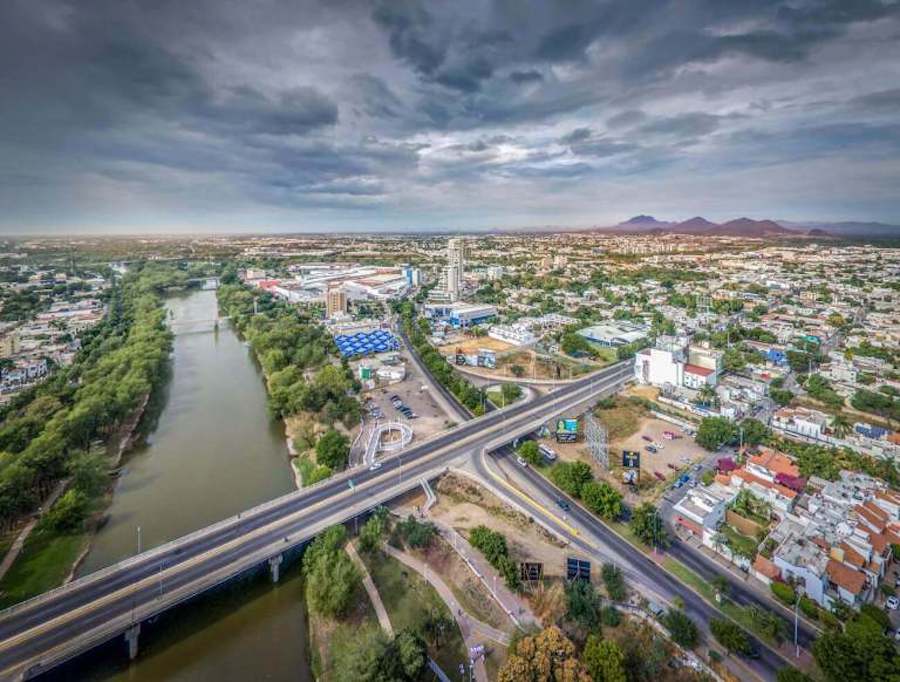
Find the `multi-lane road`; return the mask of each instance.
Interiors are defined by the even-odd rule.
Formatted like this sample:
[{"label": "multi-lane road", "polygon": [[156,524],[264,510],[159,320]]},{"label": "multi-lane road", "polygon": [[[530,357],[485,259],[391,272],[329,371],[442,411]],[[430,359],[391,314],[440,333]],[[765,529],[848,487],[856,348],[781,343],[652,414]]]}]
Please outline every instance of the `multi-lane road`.
[{"label": "multi-lane road", "polygon": [[[599,562],[611,561],[619,566],[633,582],[644,590],[645,594],[656,595],[671,604],[677,596],[684,604],[686,612],[710,638],[709,621],[724,616],[719,610],[626,540],[532,469],[513,464],[511,447],[501,447],[491,455],[476,456],[470,465],[485,485],[508,498],[509,491],[504,487],[510,486],[523,493],[515,502],[580,553]],[[727,580],[729,599],[742,606],[751,606],[770,611],[775,609],[737,578],[676,541],[667,551],[709,583],[719,575]],[[751,638],[759,657],[741,661],[739,665],[758,678],[766,680],[774,679],[778,671],[792,662],[755,636]],[[429,378],[433,390],[440,391],[452,406],[457,417],[465,421],[472,416],[419,364],[424,375]],[[816,635],[812,627],[801,620],[798,633],[798,644],[808,650]],[[565,499],[570,509],[564,513],[554,508],[555,500]],[[413,359],[419,362],[413,351]]]},{"label": "multi-lane road", "polygon": [[630,363],[621,363],[529,402],[467,422],[385,459],[381,469],[346,472],[309,489],[292,493],[146,552],[46,594],[0,612],[0,679],[29,678],[128,630],[132,626],[268,560],[278,558],[284,550],[306,542],[331,524],[343,522],[395,497],[443,471],[451,462],[518,436],[596,396],[617,390],[631,375]]}]

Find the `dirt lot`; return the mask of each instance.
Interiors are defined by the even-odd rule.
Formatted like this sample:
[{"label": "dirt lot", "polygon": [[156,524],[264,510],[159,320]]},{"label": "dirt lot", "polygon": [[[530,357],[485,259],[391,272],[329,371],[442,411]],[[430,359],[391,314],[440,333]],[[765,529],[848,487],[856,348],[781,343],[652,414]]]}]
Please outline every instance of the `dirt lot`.
[{"label": "dirt lot", "polygon": [[441,478],[436,488],[438,503],[430,510],[430,516],[451,526],[466,536],[471,528],[483,524],[505,535],[512,558],[516,561],[543,561],[546,576],[562,576],[565,572],[563,545],[540,526],[507,505],[475,482],[463,477],[450,474]]},{"label": "dirt lot", "polygon": [[515,347],[512,344],[496,339],[489,337],[469,337],[460,335],[458,336],[448,337],[444,347],[449,352],[455,353],[458,348],[465,354],[476,353],[480,349],[485,349],[492,350],[498,353],[505,352]]},{"label": "dirt lot", "polygon": [[[655,477],[654,472],[659,471],[670,483],[677,471],[667,465],[671,464],[678,469],[682,469],[703,458],[705,453],[691,438],[685,437],[680,428],[666,421],[650,417],[638,417],[635,432],[624,438],[614,439],[608,442],[611,470],[607,472],[593,459],[584,441],[571,444],[558,444],[552,436],[539,440],[554,450],[562,461],[584,461],[592,467],[595,477],[609,482],[626,495],[626,501],[631,503],[653,499],[664,492],[667,484]],[[622,450],[636,450],[641,452],[641,470],[639,486],[636,490],[622,482],[623,469],[621,465]],[[644,450],[649,443],[641,437],[645,435],[664,447],[654,454]],[[670,431],[683,437],[670,441],[663,437],[664,431]]]}]

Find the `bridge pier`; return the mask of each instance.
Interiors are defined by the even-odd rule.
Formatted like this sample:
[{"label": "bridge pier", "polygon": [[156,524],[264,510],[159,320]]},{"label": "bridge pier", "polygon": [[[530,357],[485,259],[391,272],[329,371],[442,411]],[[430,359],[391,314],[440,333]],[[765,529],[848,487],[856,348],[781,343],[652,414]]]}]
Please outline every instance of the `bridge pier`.
[{"label": "bridge pier", "polygon": [[141,628],[140,623],[131,626],[128,630],[125,631],[124,637],[128,647],[129,660],[133,660],[137,657],[139,650],[139,636]]},{"label": "bridge pier", "polygon": [[280,566],[283,560],[283,555],[280,554],[276,556],[269,559],[268,562],[270,570],[272,582],[276,584],[279,580],[280,574]]}]

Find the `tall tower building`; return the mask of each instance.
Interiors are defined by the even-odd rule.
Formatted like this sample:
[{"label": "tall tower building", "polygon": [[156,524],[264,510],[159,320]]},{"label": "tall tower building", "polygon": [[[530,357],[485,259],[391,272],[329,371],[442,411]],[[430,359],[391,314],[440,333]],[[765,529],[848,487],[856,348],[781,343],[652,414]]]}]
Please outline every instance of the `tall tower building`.
[{"label": "tall tower building", "polygon": [[458,296],[463,284],[465,265],[464,240],[457,238],[448,239],[447,254],[448,261],[446,273],[447,279],[447,292]]}]

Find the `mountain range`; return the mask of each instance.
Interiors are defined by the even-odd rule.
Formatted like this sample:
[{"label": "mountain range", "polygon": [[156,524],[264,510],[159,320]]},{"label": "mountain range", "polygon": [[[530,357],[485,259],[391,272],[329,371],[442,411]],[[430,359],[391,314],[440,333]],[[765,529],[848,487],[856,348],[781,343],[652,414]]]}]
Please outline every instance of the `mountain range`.
[{"label": "mountain range", "polygon": [[681,222],[661,221],[652,216],[642,214],[633,217],[610,228],[615,231],[662,234],[666,233],[757,238],[773,236],[852,237],[900,237],[900,225],[890,225],[881,223],[845,222],[797,222],[765,219],[757,220],[744,217],[722,223],[715,223],[699,216]]}]

